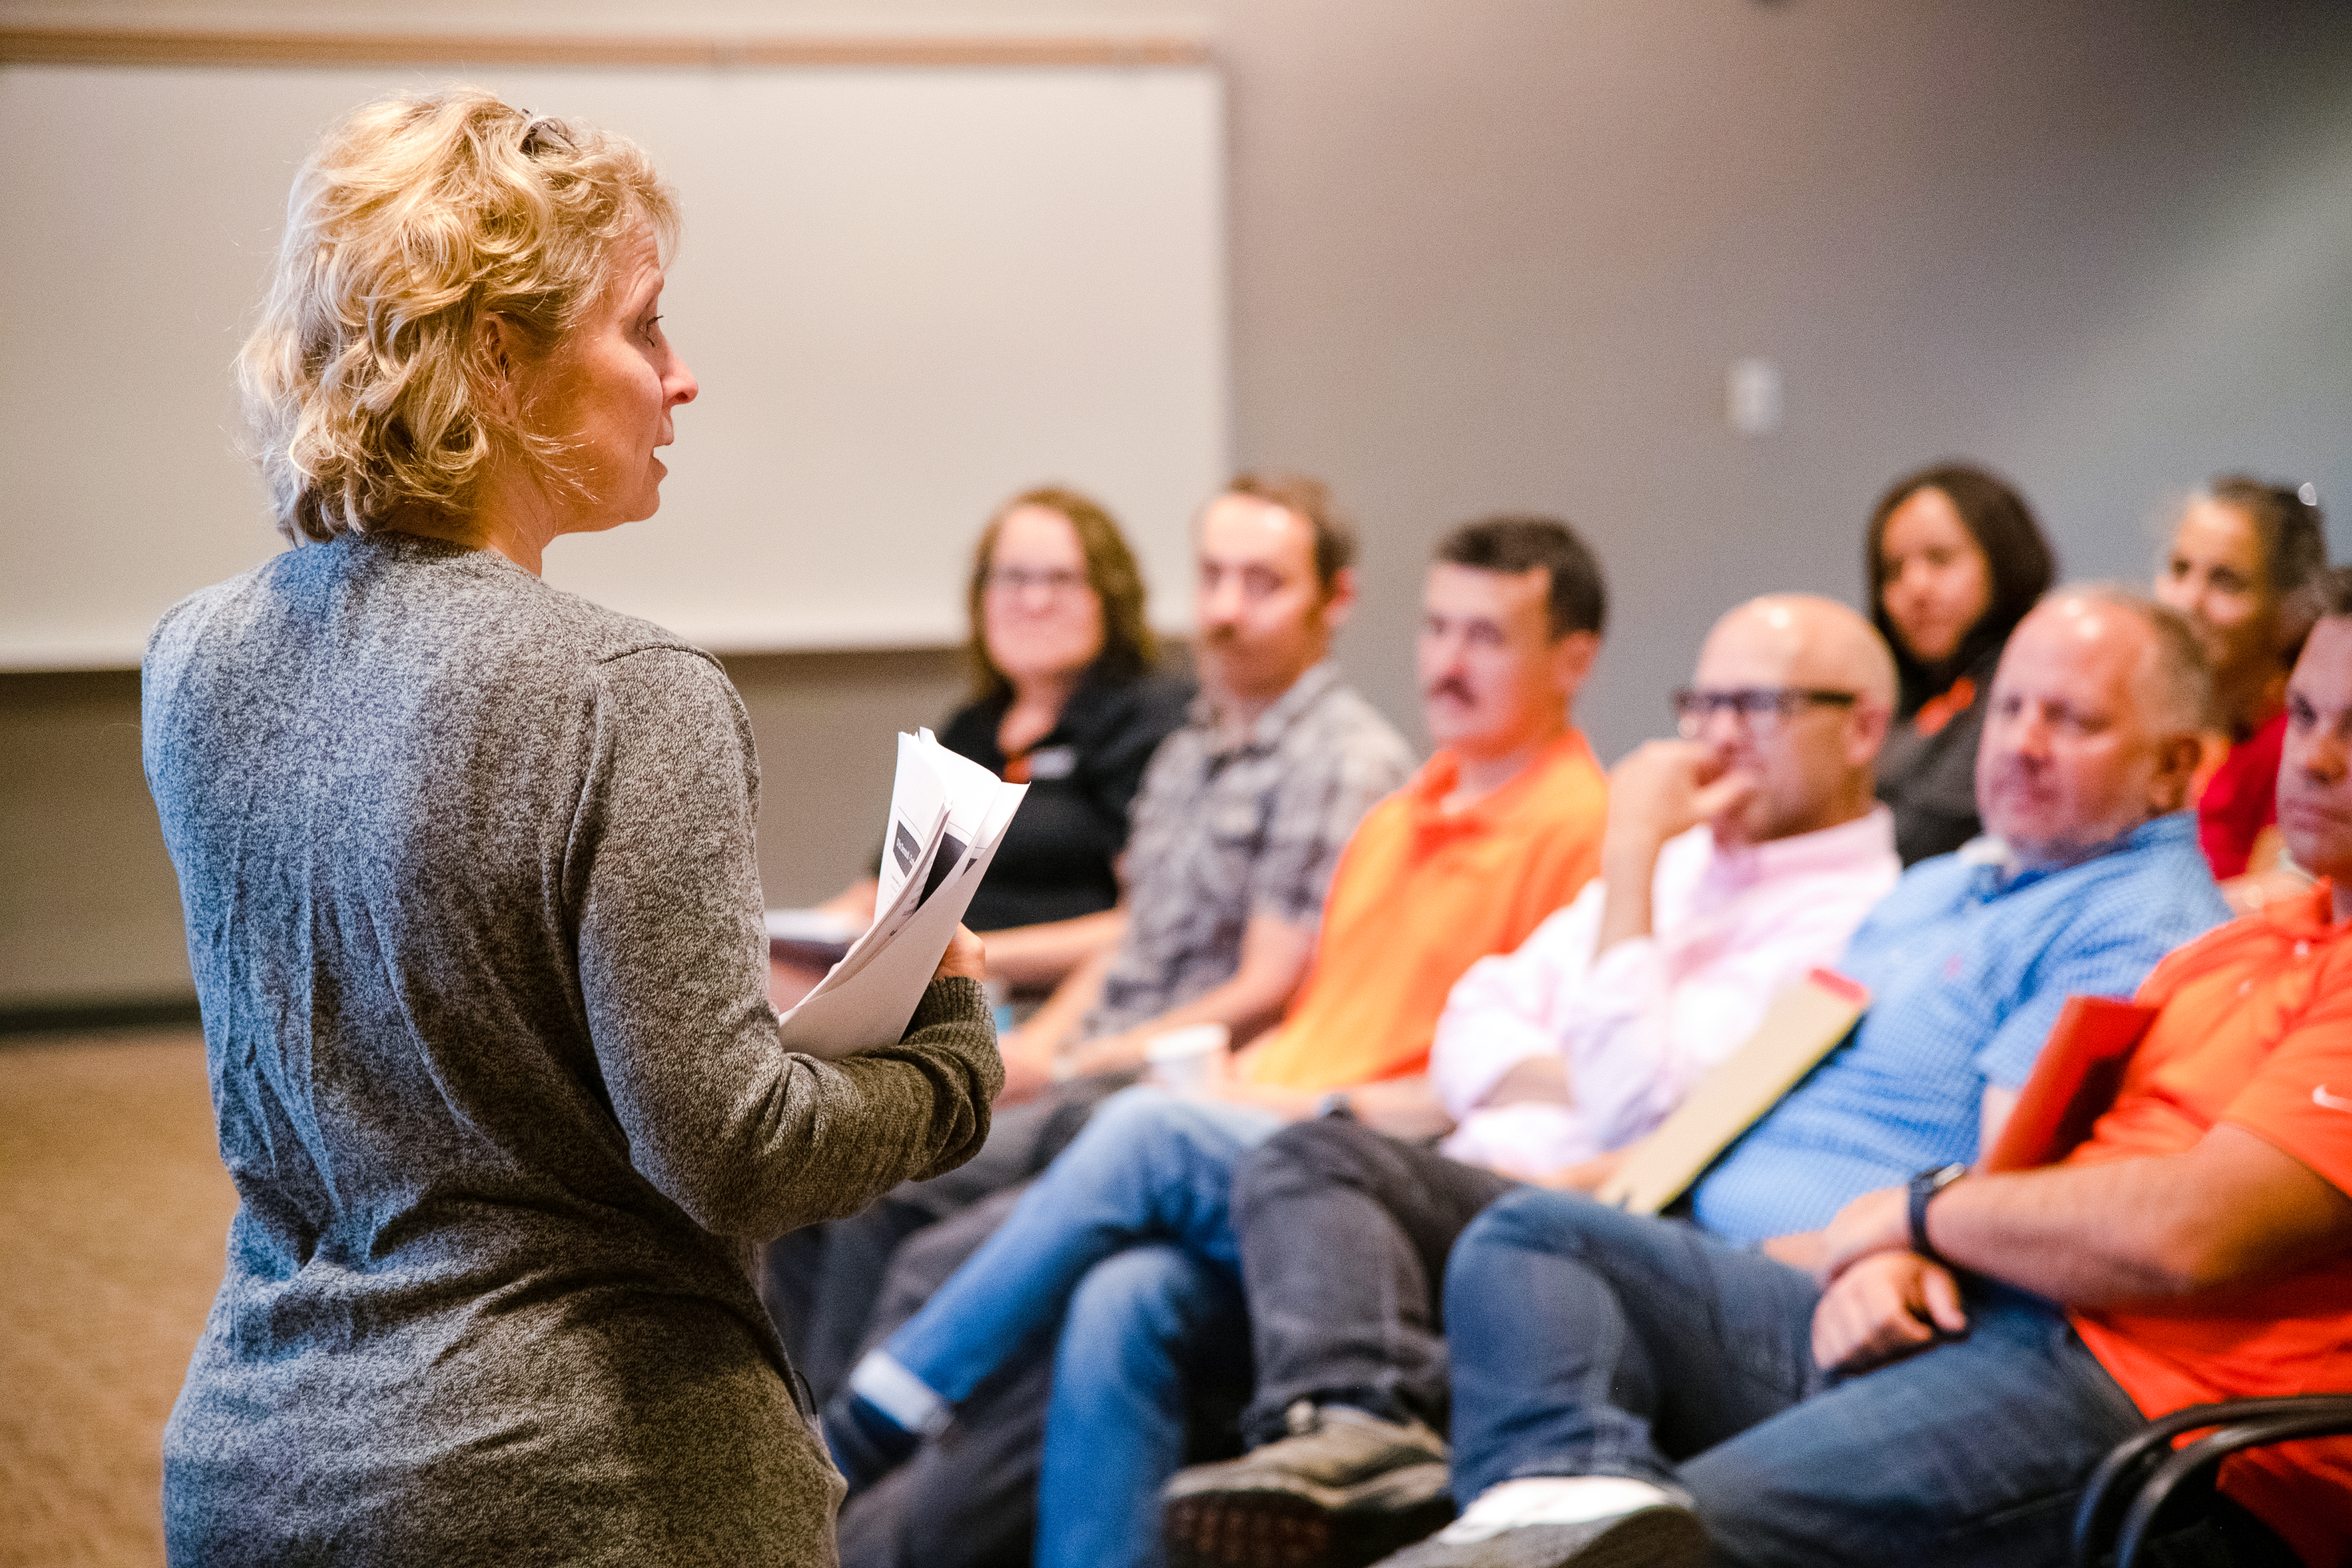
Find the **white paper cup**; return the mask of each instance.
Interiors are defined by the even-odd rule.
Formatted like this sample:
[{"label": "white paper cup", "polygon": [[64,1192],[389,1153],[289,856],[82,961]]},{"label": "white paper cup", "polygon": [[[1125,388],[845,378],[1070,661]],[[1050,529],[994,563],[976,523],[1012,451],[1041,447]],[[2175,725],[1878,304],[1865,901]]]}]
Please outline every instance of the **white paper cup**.
[{"label": "white paper cup", "polygon": [[1156,1080],[1168,1089],[1182,1091],[1204,1089],[1218,1077],[1221,1058],[1230,1047],[1230,1026],[1221,1023],[1208,1023],[1171,1031],[1149,1041],[1143,1053]]}]

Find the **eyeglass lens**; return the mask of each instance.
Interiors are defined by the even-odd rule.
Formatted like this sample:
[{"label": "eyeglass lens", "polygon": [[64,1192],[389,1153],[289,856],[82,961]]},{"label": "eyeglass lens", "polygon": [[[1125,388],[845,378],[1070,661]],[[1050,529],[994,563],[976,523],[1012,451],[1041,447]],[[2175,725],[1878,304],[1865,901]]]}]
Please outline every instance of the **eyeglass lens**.
[{"label": "eyeglass lens", "polygon": [[1016,567],[991,568],[986,580],[988,588],[1000,593],[1015,594],[1030,588],[1040,589],[1057,595],[1073,592],[1084,584],[1083,574],[1066,568],[1035,571]]}]

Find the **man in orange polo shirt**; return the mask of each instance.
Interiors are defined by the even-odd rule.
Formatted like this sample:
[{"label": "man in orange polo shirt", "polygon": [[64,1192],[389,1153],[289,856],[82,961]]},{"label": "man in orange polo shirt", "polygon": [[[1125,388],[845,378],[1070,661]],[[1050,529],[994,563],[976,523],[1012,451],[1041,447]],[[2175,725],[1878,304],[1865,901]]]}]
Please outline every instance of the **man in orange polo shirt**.
[{"label": "man in orange polo shirt", "polygon": [[1336,868],[1311,969],[1282,1024],[1240,1054],[1234,1077],[1261,1092],[1227,1087],[1226,1097],[1295,1113],[1312,1108],[1302,1093],[1411,1079],[1399,1094],[1370,1093],[1359,1113],[1370,1121],[1387,1113],[1440,1131],[1418,1082],[1450,987],[1478,958],[1512,950],[1596,874],[1607,798],[1605,776],[1570,712],[1600,645],[1604,599],[1598,566],[1564,526],[1543,520],[1503,518],[1465,525],[1443,542],[1426,583],[1417,655],[1426,726],[1441,749],[1407,785],[1366,814]]},{"label": "man in orange polo shirt", "polygon": [[[1456,1490],[1468,1508],[1452,1528],[1385,1561],[1386,1568],[1697,1568],[1698,1564],[2061,1563],[2083,1487],[2101,1458],[2149,1417],[2225,1398],[2352,1391],[2352,570],[2321,579],[2323,614],[2290,679],[2279,821],[2296,864],[2326,879],[2307,897],[2277,903],[2175,950],[2143,984],[2137,1000],[2158,1010],[2089,1138],[2053,1165],[1994,1175],[1950,1165],[1853,1200],[1822,1235],[1822,1289],[1769,1258],[1593,1205],[1491,1209],[1456,1248],[1447,1277]],[[2220,1500],[2165,1561],[2352,1562],[2352,1440],[2329,1438],[2242,1454],[2222,1468]]]},{"label": "man in orange polo shirt", "polygon": [[[1244,1050],[1213,1090],[1186,1097],[1139,1087],[1108,1100],[997,1231],[915,1316],[863,1361],[825,1414],[827,1435],[854,1489],[872,1481],[951,1419],[953,1409],[1063,1321],[1044,1450],[1036,1562],[1104,1567],[1152,1544],[1157,1489],[1184,1458],[1181,1361],[1201,1338],[1246,1355],[1225,1202],[1233,1160],[1335,1088],[1351,1088],[1356,1114],[1401,1131],[1441,1130],[1444,1115],[1420,1077],[1448,988],[1478,958],[1514,948],[1596,872],[1606,805],[1606,779],[1570,716],[1599,646],[1605,600],[1597,562],[1568,528],[1549,519],[1497,518],[1463,526],[1441,545],[1426,583],[1418,658],[1426,723],[1442,748],[1410,784],[1368,813],[1335,869],[1312,966],[1283,1023]],[[919,1542],[925,1562],[951,1562],[954,1542]]]}]

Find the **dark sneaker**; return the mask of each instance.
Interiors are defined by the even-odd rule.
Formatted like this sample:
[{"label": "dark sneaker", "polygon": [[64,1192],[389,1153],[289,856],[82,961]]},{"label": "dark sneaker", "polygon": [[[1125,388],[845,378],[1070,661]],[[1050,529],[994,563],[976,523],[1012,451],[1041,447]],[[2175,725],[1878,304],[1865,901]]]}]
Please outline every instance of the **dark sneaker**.
[{"label": "dark sneaker", "polygon": [[1261,1447],[1242,1458],[1181,1470],[1162,1492],[1162,1524],[1171,1568],[1360,1568],[1444,1525],[1453,1515],[1445,1443],[1421,1422],[1393,1423],[1342,1405],[1315,1407],[1302,1400],[1286,1413],[1292,1436]]},{"label": "dark sneaker", "polygon": [[1708,1537],[1684,1494],[1644,1483],[1609,1478],[1537,1478],[1505,1483],[1483,1494],[1454,1525],[1382,1562],[1378,1568],[1703,1568],[1709,1555]]}]

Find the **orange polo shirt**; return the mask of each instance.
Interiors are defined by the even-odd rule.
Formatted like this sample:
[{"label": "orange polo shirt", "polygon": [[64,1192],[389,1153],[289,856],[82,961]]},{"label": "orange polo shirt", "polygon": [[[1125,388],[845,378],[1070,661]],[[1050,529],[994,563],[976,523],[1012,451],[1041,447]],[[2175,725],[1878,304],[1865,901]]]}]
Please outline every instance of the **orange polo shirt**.
[{"label": "orange polo shirt", "polygon": [[[2285,900],[2216,931],[2168,956],[2142,986],[2137,1001],[2162,1008],[2129,1063],[2114,1104],[2065,1163],[2090,1163],[2179,1152],[2194,1145],[2217,1121],[2234,1123],[2294,1159],[2341,1191],[2352,1194],[2352,922],[2331,924],[2331,893],[2324,881],[2309,898]],[[2172,1300],[2137,1302],[2071,1313],[2084,1343],[2147,1416],[2231,1397],[2352,1392],[2352,1254],[2339,1253],[2289,1273]],[[2315,1564],[2352,1561],[2352,1439],[2325,1439],[2249,1452],[2225,1463],[2221,1484]]]},{"label": "orange polo shirt", "polygon": [[1455,758],[1441,751],[1406,785],[1371,808],[1350,838],[1332,876],[1313,963],[1281,1026],[1251,1057],[1245,1077],[1256,1084],[1312,1090],[1345,1088],[1423,1070],[1438,1018],[1453,984],[1479,958],[1516,949],[1546,917],[1570,900],[1598,869],[1607,797],[1606,778],[1580,732],[1570,729],[1507,785],[1457,813],[1442,808],[1459,774]]}]

